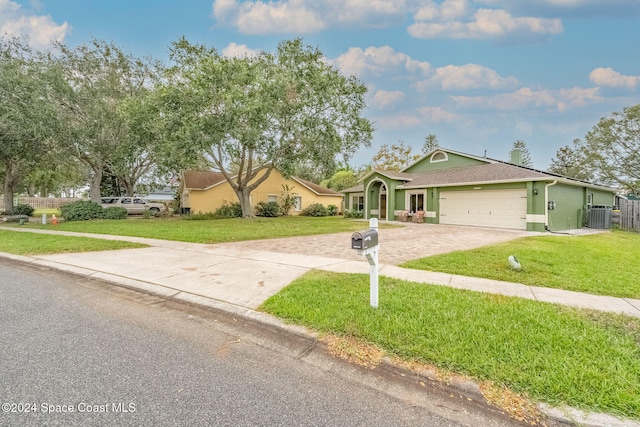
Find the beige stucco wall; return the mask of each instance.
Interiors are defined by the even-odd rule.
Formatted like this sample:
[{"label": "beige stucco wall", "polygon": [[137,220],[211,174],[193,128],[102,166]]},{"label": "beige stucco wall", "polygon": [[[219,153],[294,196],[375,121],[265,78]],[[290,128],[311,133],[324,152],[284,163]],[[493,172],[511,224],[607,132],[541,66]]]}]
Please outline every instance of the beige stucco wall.
[{"label": "beige stucco wall", "polygon": [[[259,187],[252,191],[251,196],[251,202],[254,209],[258,202],[269,202],[269,196],[275,196],[278,203],[281,204],[280,193],[281,195],[283,185],[288,185],[292,192],[301,197],[301,210],[315,203],[319,203],[325,206],[331,205],[335,205],[340,209],[343,195],[336,195],[326,196],[318,195],[303,185],[291,179],[285,179],[277,170],[272,170],[269,176]],[[204,213],[213,212],[225,204],[229,204],[239,202],[229,183],[225,182],[205,190],[188,190],[188,198],[182,198],[189,201],[189,205],[184,204],[191,209],[191,213]],[[291,212],[292,215],[297,215],[301,212],[294,209]]]}]

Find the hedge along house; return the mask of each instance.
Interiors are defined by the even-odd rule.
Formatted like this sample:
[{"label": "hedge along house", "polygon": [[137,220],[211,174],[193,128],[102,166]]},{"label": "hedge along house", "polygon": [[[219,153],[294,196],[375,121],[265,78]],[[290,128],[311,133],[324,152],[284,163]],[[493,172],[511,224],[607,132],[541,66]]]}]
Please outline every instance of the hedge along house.
[{"label": "hedge along house", "polygon": [[[343,195],[342,194],[305,180],[296,177],[286,178],[278,171],[273,169],[267,179],[251,192],[251,205],[254,209],[258,202],[276,202],[281,205],[281,196],[283,192],[283,185],[287,185],[291,189],[290,194],[294,196],[294,206],[291,211],[291,215],[298,215],[307,207],[318,202],[326,207],[330,205],[336,205],[340,210],[342,203]],[[183,172],[181,183],[181,206],[193,213],[205,213],[214,212],[222,206],[238,202],[237,196],[221,172],[191,170]]]},{"label": "hedge along house", "polygon": [[[364,218],[378,218],[382,220],[396,220],[408,211],[409,215],[424,210],[424,222],[439,224],[466,225],[516,229],[534,231],[552,231],[582,228],[591,205],[614,205],[615,189],[605,187],[497,160],[475,156],[439,147],[400,172],[381,170],[374,170],[365,176],[362,185],[341,191],[345,194],[345,210],[362,211]],[[517,163],[519,159],[512,159],[512,163]]]}]

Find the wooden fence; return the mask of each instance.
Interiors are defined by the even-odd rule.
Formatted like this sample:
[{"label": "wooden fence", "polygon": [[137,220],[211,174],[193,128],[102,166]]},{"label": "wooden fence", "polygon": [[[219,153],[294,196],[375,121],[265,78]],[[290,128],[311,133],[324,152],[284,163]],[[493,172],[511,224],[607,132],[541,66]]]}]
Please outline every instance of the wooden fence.
[{"label": "wooden fence", "polygon": [[640,200],[627,200],[621,199],[619,209],[620,207],[620,220],[619,224],[622,229],[640,232]]},{"label": "wooden fence", "polygon": [[[56,209],[65,204],[80,200],[83,200],[79,198],[55,198],[33,197],[18,197],[14,200],[14,204],[27,204],[31,206],[36,209]],[[0,211],[4,210],[4,201],[2,197],[0,197]]]}]

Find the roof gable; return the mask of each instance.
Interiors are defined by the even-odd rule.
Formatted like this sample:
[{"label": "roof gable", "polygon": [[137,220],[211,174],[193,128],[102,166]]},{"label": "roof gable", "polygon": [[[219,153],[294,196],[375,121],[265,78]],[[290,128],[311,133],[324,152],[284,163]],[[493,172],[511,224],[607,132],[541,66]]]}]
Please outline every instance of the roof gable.
[{"label": "roof gable", "polygon": [[225,177],[221,172],[189,170],[183,172],[183,185],[185,189],[203,190],[226,181]]},{"label": "roof gable", "polygon": [[410,173],[423,172],[437,170],[493,163],[491,159],[471,155],[443,148],[436,148],[406,168],[401,172]]},{"label": "roof gable", "polygon": [[342,196],[342,194],[331,189],[329,189],[309,181],[296,177],[291,176],[291,178],[313,192],[317,195],[336,196]]}]

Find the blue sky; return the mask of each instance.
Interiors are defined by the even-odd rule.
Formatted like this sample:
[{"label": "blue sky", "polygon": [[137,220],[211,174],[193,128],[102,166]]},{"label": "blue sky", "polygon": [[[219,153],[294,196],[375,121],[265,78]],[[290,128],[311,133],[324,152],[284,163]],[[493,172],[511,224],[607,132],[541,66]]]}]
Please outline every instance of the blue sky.
[{"label": "blue sky", "polygon": [[95,38],[112,41],[136,56],[149,56],[166,61],[169,44],[184,35],[189,41],[210,45],[226,55],[238,55],[260,50],[273,51],[280,40],[298,37],[319,48],[344,73],[357,75],[369,88],[366,116],[374,122],[376,131],[370,148],[360,150],[350,163],[356,167],[368,162],[382,144],[392,144],[402,140],[418,153],[426,135],[436,134],[441,146],[471,154],[506,160],[514,140],[525,140],[537,168],[546,169],[558,149],[583,136],[604,116],[640,102],[640,0],[308,0],[250,1],[226,0],[103,0],[0,0],[0,33],[28,35],[34,44],[44,48],[52,38],[74,46]]}]

